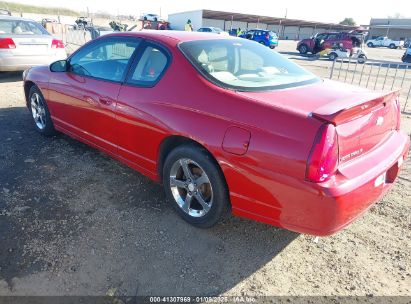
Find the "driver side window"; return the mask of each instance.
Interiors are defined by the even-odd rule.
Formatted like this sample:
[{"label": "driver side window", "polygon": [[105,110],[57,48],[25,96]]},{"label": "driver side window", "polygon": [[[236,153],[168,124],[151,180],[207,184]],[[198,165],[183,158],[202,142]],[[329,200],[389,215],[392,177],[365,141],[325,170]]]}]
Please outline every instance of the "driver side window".
[{"label": "driver side window", "polygon": [[130,38],[115,38],[113,39],[106,39],[92,45],[76,53],[69,61],[69,72],[79,75],[117,82],[121,82],[125,75],[128,64],[134,52],[140,43],[140,39]]}]

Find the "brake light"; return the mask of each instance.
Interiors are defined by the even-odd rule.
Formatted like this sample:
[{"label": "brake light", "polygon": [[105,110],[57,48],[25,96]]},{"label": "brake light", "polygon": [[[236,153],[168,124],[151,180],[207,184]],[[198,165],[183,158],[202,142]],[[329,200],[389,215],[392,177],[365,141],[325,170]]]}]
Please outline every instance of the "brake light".
[{"label": "brake light", "polygon": [[336,130],[333,124],[326,124],[321,127],[316,136],[307,162],[306,178],[313,182],[321,182],[325,181],[330,178],[337,168],[338,164],[338,158],[339,154],[338,147],[338,138]]},{"label": "brake light", "polygon": [[53,39],[52,42],[51,47],[54,48],[65,48],[64,44],[61,40],[55,39]]},{"label": "brake light", "polygon": [[16,46],[12,38],[0,38],[0,49],[15,49],[16,47]]}]

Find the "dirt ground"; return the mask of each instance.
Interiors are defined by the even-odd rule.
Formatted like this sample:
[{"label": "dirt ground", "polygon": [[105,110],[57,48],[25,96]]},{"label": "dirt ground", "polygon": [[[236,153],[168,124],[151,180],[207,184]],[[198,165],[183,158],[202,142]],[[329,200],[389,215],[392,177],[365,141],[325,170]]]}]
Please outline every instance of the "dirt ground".
[{"label": "dirt ground", "polygon": [[[98,295],[113,294],[117,296],[156,295],[354,295],[362,296],[395,295],[411,295],[411,211],[410,207],[411,161],[407,159],[403,170],[392,190],[363,216],[344,230],[332,236],[318,239],[243,219],[232,217],[210,230],[195,229],[182,221],[165,200],[162,188],[136,172],[103,154],[64,135],[46,138],[35,132],[29,113],[24,104],[21,76],[18,72],[0,75],[0,295]],[[404,115],[403,120],[407,132],[411,134],[410,117]],[[324,69],[311,67],[315,73],[326,76]]]}]

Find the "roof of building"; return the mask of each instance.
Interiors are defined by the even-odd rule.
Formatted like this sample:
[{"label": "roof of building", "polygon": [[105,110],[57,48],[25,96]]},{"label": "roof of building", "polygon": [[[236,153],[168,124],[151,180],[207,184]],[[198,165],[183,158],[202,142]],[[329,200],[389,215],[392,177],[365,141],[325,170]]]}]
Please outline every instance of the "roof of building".
[{"label": "roof of building", "polygon": [[211,10],[203,9],[203,18],[224,20],[228,21],[232,20],[253,23],[264,23],[270,25],[279,25],[290,26],[313,27],[338,30],[352,30],[357,28],[357,26],[349,26],[333,23],[328,23],[295,19],[291,19],[282,17],[276,17],[255,15],[249,14],[229,12]]}]

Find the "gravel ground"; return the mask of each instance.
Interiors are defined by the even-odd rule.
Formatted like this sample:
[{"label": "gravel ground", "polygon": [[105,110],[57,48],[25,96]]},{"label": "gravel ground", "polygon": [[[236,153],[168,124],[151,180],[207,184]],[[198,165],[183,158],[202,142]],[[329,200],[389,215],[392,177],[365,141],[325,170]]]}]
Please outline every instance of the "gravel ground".
[{"label": "gravel ground", "polygon": [[[407,159],[403,170],[392,190],[361,218],[336,235],[318,239],[246,220],[232,217],[214,228],[207,230],[193,228],[180,219],[165,200],[162,188],[141,175],[103,154],[64,135],[48,138],[43,137],[34,131],[29,113],[24,104],[21,77],[20,73],[7,73],[0,75],[0,295],[98,295],[113,294],[117,296],[150,295],[345,295],[371,296],[386,295],[411,295],[411,230],[410,206],[411,160]],[[406,132],[411,133],[410,116],[403,116]],[[319,75],[326,76],[325,68],[307,66]]]}]

